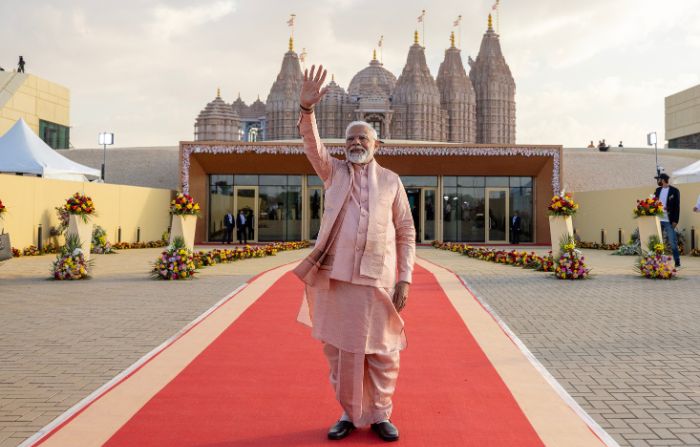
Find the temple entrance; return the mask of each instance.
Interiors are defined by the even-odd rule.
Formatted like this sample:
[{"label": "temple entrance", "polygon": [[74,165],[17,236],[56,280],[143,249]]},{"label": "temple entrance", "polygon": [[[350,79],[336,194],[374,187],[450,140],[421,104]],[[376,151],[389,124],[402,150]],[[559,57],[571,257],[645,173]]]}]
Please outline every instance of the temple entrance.
[{"label": "temple entrance", "polygon": [[416,232],[416,243],[425,243],[432,242],[436,237],[436,227],[435,212],[436,206],[437,188],[406,188],[406,192]]},{"label": "temple entrance", "polygon": [[486,214],[487,218],[486,233],[486,242],[491,243],[506,243],[508,240],[509,227],[508,188],[486,188]]}]

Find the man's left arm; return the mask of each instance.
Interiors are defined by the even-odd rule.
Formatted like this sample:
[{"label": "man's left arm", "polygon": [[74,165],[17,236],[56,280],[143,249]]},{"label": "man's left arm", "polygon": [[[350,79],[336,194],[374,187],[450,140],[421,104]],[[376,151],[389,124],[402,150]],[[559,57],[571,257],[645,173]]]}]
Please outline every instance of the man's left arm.
[{"label": "man's left arm", "polygon": [[679,221],[680,211],[680,192],[678,188],[674,188],[674,196],[673,200],[674,204],[673,211],[673,216],[669,216],[669,220],[670,220],[673,228],[677,228],[676,227]]},{"label": "man's left arm", "polygon": [[398,279],[394,294],[393,301],[397,311],[401,311],[405,305],[409,290],[409,286],[412,281],[412,275],[415,259],[415,249],[416,233],[409,203],[403,184],[399,181],[399,185],[397,193],[392,206],[392,218],[396,233],[396,251],[397,257]]}]

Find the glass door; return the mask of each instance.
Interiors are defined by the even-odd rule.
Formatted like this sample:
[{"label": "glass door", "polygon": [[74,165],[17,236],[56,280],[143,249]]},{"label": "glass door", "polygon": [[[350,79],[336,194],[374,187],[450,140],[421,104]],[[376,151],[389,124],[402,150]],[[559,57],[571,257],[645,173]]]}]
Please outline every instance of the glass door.
[{"label": "glass door", "polygon": [[307,190],[308,197],[309,229],[309,236],[310,240],[316,240],[320,229],[321,220],[324,209],[324,192],[322,187],[308,187]]},{"label": "glass door", "polygon": [[[245,229],[248,242],[256,242],[258,237],[257,224],[256,216],[258,215],[257,203],[258,205],[258,191],[257,187],[245,186],[236,186],[234,189],[234,215],[238,216],[242,210],[244,211],[246,219]],[[236,232],[240,229],[236,228]]]},{"label": "glass door", "polygon": [[422,229],[421,220],[421,196],[422,196],[420,188],[406,188],[406,192],[408,200],[411,213],[413,218],[416,235],[416,242],[421,242]]},{"label": "glass door", "polygon": [[508,224],[508,188],[486,188],[486,211],[485,215],[486,243],[506,243],[508,240],[509,225]]},{"label": "glass door", "polygon": [[436,233],[437,229],[436,224],[437,188],[422,188],[421,211],[422,231],[423,229],[422,240],[423,243],[431,242],[436,239]]}]

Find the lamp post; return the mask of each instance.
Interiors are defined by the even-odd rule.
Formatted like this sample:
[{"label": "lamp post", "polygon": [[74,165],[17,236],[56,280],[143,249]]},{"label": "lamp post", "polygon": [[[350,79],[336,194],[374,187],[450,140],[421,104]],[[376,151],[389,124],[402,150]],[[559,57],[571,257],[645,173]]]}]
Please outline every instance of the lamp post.
[{"label": "lamp post", "polygon": [[657,178],[660,174],[660,169],[658,161],[657,135],[656,132],[651,132],[647,134],[647,143],[650,147],[652,144],[655,148],[656,170],[656,172]]},{"label": "lamp post", "polygon": [[114,133],[106,132],[102,132],[99,134],[98,143],[103,146],[103,161],[101,169],[101,178],[104,183],[105,178],[106,158],[106,145],[114,145]]}]

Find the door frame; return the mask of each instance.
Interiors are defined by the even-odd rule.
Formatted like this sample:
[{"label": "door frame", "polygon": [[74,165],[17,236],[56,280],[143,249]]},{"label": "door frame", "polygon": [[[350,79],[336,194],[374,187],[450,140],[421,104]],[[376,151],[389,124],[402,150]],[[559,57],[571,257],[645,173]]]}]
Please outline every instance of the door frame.
[{"label": "door frame", "polygon": [[[510,218],[509,201],[509,187],[485,187],[485,208],[484,212],[485,226],[484,224],[485,233],[485,237],[484,239],[486,243],[509,243]],[[505,239],[501,240],[494,240],[490,239],[490,199],[489,195],[491,191],[505,192]]]},{"label": "door frame", "polygon": [[236,219],[238,215],[239,210],[238,197],[238,191],[243,189],[254,190],[254,206],[253,213],[254,221],[253,230],[254,234],[254,238],[250,239],[249,242],[257,242],[258,238],[258,229],[259,187],[251,185],[234,185],[233,197],[234,201],[234,219]]},{"label": "door frame", "polygon": [[[421,193],[420,216],[421,230],[420,239],[421,243],[431,243],[436,239],[425,239],[426,224],[425,217],[426,216],[425,209],[426,200],[425,199],[425,195],[426,191],[432,191],[434,195],[434,202],[437,202],[438,198],[441,198],[438,194],[438,187],[420,187]],[[437,203],[434,203],[433,217],[434,219],[434,226],[433,231],[436,238],[438,234],[438,216]]]}]

